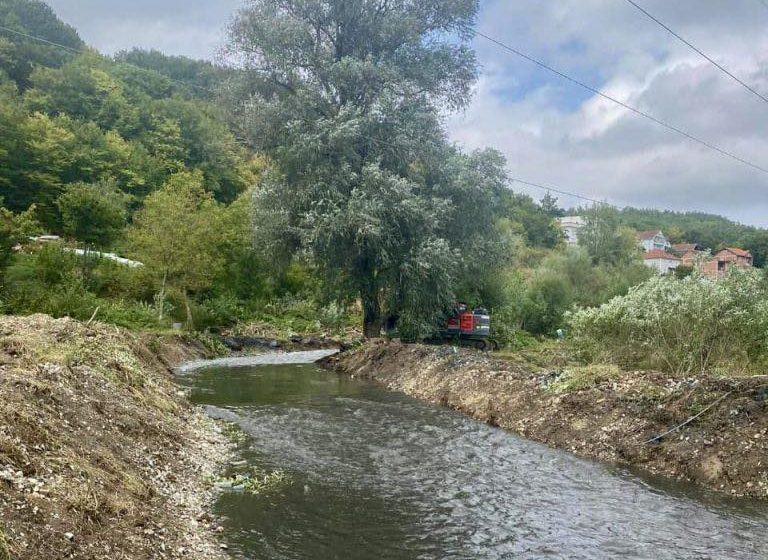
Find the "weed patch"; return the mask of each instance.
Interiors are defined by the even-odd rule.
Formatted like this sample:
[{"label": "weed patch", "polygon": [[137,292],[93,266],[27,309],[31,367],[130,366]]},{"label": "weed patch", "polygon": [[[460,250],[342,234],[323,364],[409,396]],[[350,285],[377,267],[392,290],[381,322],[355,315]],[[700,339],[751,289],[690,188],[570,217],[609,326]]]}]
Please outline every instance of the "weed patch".
[{"label": "weed patch", "polygon": [[604,382],[620,378],[621,371],[617,366],[598,364],[585,366],[567,368],[560,377],[548,386],[549,389],[558,393],[566,393],[584,390],[593,388]]}]

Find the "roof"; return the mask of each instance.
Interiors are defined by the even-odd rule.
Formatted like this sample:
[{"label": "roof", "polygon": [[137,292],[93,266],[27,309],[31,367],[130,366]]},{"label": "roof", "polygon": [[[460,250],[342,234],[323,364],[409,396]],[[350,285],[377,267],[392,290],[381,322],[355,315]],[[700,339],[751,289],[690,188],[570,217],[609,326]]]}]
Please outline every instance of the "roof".
[{"label": "roof", "polygon": [[578,227],[586,225],[586,220],[580,216],[566,216],[564,217],[557,218],[557,220],[563,227],[567,226]]},{"label": "roof", "polygon": [[682,259],[663,250],[659,249],[654,249],[644,254],[643,258],[646,260],[662,259],[667,260],[681,261]]},{"label": "roof", "polygon": [[726,248],[719,252],[721,253],[724,252],[730,252],[738,257],[751,258],[752,256],[750,252],[742,249],[736,248]]},{"label": "roof", "polygon": [[672,247],[675,251],[682,253],[686,253],[700,250],[700,245],[696,243],[679,243],[677,244],[673,244]]},{"label": "roof", "polygon": [[653,230],[638,232],[637,235],[638,239],[643,240],[649,240],[653,238],[658,235],[663,235],[662,231],[658,229]]}]

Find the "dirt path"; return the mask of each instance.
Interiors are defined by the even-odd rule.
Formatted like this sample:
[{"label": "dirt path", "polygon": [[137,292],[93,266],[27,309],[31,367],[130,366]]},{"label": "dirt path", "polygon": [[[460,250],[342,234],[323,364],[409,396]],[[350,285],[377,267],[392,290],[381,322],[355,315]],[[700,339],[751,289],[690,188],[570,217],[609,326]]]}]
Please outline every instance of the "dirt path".
[{"label": "dirt path", "polygon": [[0,559],[26,560],[91,559],[128,560],[185,558],[212,560],[225,557],[215,536],[217,525],[208,512],[215,494],[207,480],[229,458],[230,446],[220,427],[188,405],[183,392],[173,382],[168,367],[205,355],[205,348],[177,337],[141,336],[113,327],[34,315],[28,318],[0,317],[0,533]]},{"label": "dirt path", "polygon": [[[677,379],[655,372],[614,372],[608,368],[587,370],[574,374],[495,359],[475,351],[377,341],[357,351],[330,358],[328,363],[344,373],[374,380],[394,390],[459,410],[480,420],[578,455],[641,468],[650,472],[695,482],[712,489],[736,495],[768,498],[768,376],[745,378],[702,377]],[[671,429],[670,433],[650,443],[643,443]],[[673,429],[698,414],[700,415],[681,428]]]}]

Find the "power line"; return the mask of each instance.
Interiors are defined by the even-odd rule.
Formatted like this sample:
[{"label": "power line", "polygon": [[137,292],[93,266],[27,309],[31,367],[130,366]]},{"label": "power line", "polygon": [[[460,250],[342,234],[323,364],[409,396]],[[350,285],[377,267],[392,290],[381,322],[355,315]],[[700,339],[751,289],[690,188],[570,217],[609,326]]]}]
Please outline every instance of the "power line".
[{"label": "power line", "polygon": [[[533,182],[517,178],[510,177],[509,180],[513,183],[519,183],[523,185],[540,189],[548,192],[552,192],[590,202],[599,205],[610,206],[620,210],[622,207],[572,192],[564,190],[558,187],[548,186]],[[369,136],[366,139],[381,146],[385,146],[397,149],[403,147],[390,142]]]},{"label": "power line", "polygon": [[78,54],[82,54],[82,50],[51,41],[44,38],[35,36],[1,25],[0,26],[0,30],[6,31],[6,32],[34,40],[53,46],[64,49],[71,52]]},{"label": "power line", "polygon": [[[493,42],[565,78],[623,106],[636,113],[642,115],[641,112],[592,88],[549,67],[524,54],[517,51],[508,46],[473,29],[469,29],[475,34]],[[511,181],[578,199],[588,201],[593,203],[619,207],[608,203],[553,187],[514,178]],[[51,41],[47,39],[19,31],[0,25],[0,29],[9,33],[50,45],[77,54],[84,54],[84,50],[79,49]],[[725,152],[714,146],[709,146],[705,143],[681,131],[677,131],[696,141],[749,165],[768,173],[767,170]],[[213,93],[217,93],[213,89],[176,79],[160,74],[171,81],[178,84],[192,87]],[[132,63],[124,62],[119,63],[147,72],[153,71]],[[371,137],[372,141],[382,144],[389,144],[392,148],[396,146]],[[674,130],[674,128],[663,123],[650,116],[646,117]]]},{"label": "power line", "polygon": [[[639,5],[633,0],[625,0],[630,4],[636,8],[650,19],[659,25],[684,44],[708,61],[714,66],[764,102],[768,103],[768,98],[743,81],[698,48],[673,30],[668,26]],[[764,6],[768,7],[765,3]]]},{"label": "power line", "polygon": [[[75,54],[85,54],[85,50],[72,47],[43,38],[0,25],[0,30],[19,36],[55,47],[60,48]],[[174,83],[194,88],[211,93],[218,93],[213,89],[209,88],[181,80],[176,79],[151,69],[142,67],[133,63],[121,61],[114,61],[115,63],[120,64],[138,69],[144,72],[155,72]]]},{"label": "power line", "polygon": [[603,201],[598,200],[550,186],[547,186],[527,181],[517,178],[511,178],[510,180],[514,183],[519,183],[528,186],[544,190],[548,192],[554,192],[563,195],[586,201],[591,202],[597,205],[601,205],[613,207],[617,209],[622,209],[619,206]]},{"label": "power line", "polygon": [[633,113],[649,120],[698,144],[759,171],[768,174],[768,169],[745,159],[681,129],[650,114],[628,104],[602,91],[564,73],[547,64],[473,28],[467,26],[466,29],[475,35],[483,38],[512,53],[554,74],[624,108]]}]

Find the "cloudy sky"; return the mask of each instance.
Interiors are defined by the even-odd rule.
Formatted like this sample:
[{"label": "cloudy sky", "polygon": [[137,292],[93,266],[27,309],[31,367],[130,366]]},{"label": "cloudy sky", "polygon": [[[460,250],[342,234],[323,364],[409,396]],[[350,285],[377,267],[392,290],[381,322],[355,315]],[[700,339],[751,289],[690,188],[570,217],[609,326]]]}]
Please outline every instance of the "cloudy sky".
[{"label": "cloudy sky", "polygon": [[[453,138],[468,148],[494,146],[506,154],[514,177],[621,205],[716,212],[746,223],[768,226],[768,175],[698,145],[587,92],[480,38],[474,42],[483,71],[473,104],[464,113],[450,117],[448,123]],[[704,140],[768,169],[768,104],[749,93],[643,15],[625,0],[483,0],[477,29]],[[243,0],[48,0],[60,16],[78,29],[85,41],[108,53],[133,45],[201,58],[213,58],[223,40],[227,22]],[[768,93],[768,4],[760,0],[636,0],[639,4],[760,92]],[[560,196],[563,205],[577,204],[578,200]],[[543,192],[521,187],[538,198]]]}]

